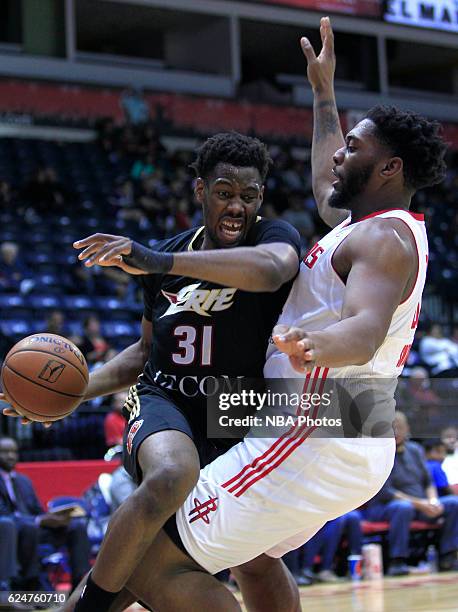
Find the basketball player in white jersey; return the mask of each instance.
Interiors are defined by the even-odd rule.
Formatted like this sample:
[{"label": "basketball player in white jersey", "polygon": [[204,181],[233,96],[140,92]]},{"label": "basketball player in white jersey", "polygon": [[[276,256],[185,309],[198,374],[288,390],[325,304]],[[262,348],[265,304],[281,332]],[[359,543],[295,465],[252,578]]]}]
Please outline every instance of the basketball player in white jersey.
[{"label": "basketball player in white jersey", "polygon": [[[335,65],[332,31],[328,17],[321,20],[322,51],[317,58],[307,38],[300,41],[308,63],[308,77],[314,92],[314,131],[312,151],[313,189],[322,218],[334,229],[313,247],[305,258],[278,323],[265,365],[265,378],[287,378],[289,391],[323,394],[327,380],[350,380],[350,389],[371,390],[372,403],[358,437],[348,437],[345,424],[333,434],[332,429],[296,423],[277,438],[249,436],[202,470],[198,483],[176,515],[176,530],[162,531],[127,584],[129,591],[159,612],[215,610],[221,612],[240,610],[239,603],[210,576],[225,568],[239,566],[265,555],[276,559],[307,541],[327,522],[367,502],[381,488],[393,466],[395,443],[386,426],[394,407],[394,386],[405,362],[417,327],[426,272],[428,249],[423,217],[409,212],[410,201],[417,189],[440,182],[445,174],[445,145],[438,134],[439,125],[407,111],[376,107],[343,138],[336,107],[333,84]],[[261,590],[245,602],[250,612],[265,612],[273,608]],[[317,404],[308,410],[311,418],[337,415],[334,404],[330,408]],[[297,612],[301,607],[297,600],[285,603],[284,612]],[[384,426],[381,436],[375,433],[380,422]]]}]

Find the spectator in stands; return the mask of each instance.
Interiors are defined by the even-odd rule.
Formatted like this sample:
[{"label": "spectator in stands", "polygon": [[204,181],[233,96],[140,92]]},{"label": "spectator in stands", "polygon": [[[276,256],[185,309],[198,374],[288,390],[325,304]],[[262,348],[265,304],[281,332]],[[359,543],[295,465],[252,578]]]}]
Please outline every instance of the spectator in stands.
[{"label": "spectator in stands", "polygon": [[412,369],[407,382],[407,390],[410,401],[413,401],[416,407],[420,408],[425,407],[436,407],[440,405],[440,398],[431,387],[429,375],[426,369],[420,366],[417,366]]},{"label": "spectator in stands", "polygon": [[[340,539],[344,522],[343,516],[329,522],[323,527],[305,544],[299,548],[285,555],[283,559],[293,575],[298,586],[307,586],[316,582],[338,582],[339,580],[332,568],[333,568],[334,559]],[[315,574],[313,570],[316,556],[320,554],[320,571]]]},{"label": "spectator in stands", "polygon": [[449,495],[439,498],[435,486],[432,482],[422,449],[418,444],[408,441],[409,427],[405,415],[397,410],[395,417],[394,425],[396,445],[396,453],[394,465],[391,475],[381,490],[370,503],[366,512],[368,520],[381,521],[388,520],[390,524],[388,540],[390,564],[388,574],[392,576],[408,574],[409,570],[406,562],[409,556],[409,524],[415,518],[436,523],[440,517],[444,520],[440,530],[439,559],[440,570],[458,569],[456,562],[456,553],[458,549],[458,496]]},{"label": "spectator in stands", "polygon": [[[55,546],[66,545],[69,550],[72,579],[72,585],[76,586],[82,577],[89,569],[89,561],[90,547],[86,531],[86,522],[81,519],[72,519],[69,514],[57,514],[44,512],[29,478],[15,471],[15,467],[18,459],[18,449],[15,439],[3,437],[0,440],[0,515],[2,519],[3,531],[7,533],[9,539],[14,538],[17,550],[17,560],[20,566],[20,577],[22,590],[40,590],[38,547],[39,542],[50,543]],[[11,564],[5,573],[10,577],[14,576],[16,559],[10,558]]]},{"label": "spectator in stands", "polygon": [[12,209],[15,204],[13,200],[10,184],[4,180],[0,180],[0,210],[5,210]]},{"label": "spectator in stands", "polygon": [[83,327],[83,337],[80,346],[80,348],[89,364],[103,360],[107,351],[110,347],[108,342],[103,337],[101,331],[101,326],[99,318],[95,315],[90,315],[84,320]]},{"label": "spectator in stands", "polygon": [[445,446],[446,450],[446,456],[443,462],[442,467],[447,476],[448,481],[450,485],[458,485],[458,431],[456,427],[451,426],[444,429],[441,433],[441,439]]},{"label": "spectator in stands", "polygon": [[124,468],[121,466],[115,470],[112,475],[112,479],[110,484],[111,510],[113,512],[127,499],[136,488],[136,484]]},{"label": "spectator in stands", "polygon": [[440,496],[453,494],[446,475],[442,468],[442,464],[446,456],[446,448],[444,443],[439,439],[431,439],[423,442],[428,468],[430,472],[431,478]]},{"label": "spectator in stands", "polygon": [[139,88],[129,88],[122,93],[120,100],[125,116],[127,122],[133,125],[140,125],[148,122],[150,113],[148,104],[144,98],[142,92]]},{"label": "spectator in stands", "polygon": [[116,394],[112,398],[112,404],[111,402],[112,411],[106,415],[104,422],[105,442],[107,447],[112,447],[118,445],[122,445],[124,429],[125,429],[126,421],[122,414],[122,410],[126,399],[126,392],[121,392]]},{"label": "spectator in stands", "polygon": [[131,172],[131,178],[134,180],[142,180],[147,178],[153,174],[155,170],[156,166],[153,156],[154,155],[148,154],[143,159],[139,159],[135,161],[132,167]]},{"label": "spectator in stands", "polygon": [[64,204],[68,196],[62,184],[58,179],[55,169],[51,167],[43,167],[38,169],[32,177],[26,184],[22,191],[21,198],[28,203],[39,213],[45,214],[51,212],[62,212],[64,209]]},{"label": "spectator in stands", "polygon": [[433,323],[429,327],[426,334],[421,340],[419,349],[422,360],[430,367],[432,376],[437,377],[441,377],[454,378],[458,377],[458,345],[451,340],[443,337],[442,327],[438,324]]},{"label": "spectator in stands", "polygon": [[32,287],[32,280],[33,275],[24,262],[20,258],[19,244],[7,241],[0,244],[0,291],[7,293],[27,293]]},{"label": "spectator in stands", "polygon": [[49,315],[46,321],[46,331],[50,333],[65,336],[65,317],[62,311],[58,310],[53,310]]}]

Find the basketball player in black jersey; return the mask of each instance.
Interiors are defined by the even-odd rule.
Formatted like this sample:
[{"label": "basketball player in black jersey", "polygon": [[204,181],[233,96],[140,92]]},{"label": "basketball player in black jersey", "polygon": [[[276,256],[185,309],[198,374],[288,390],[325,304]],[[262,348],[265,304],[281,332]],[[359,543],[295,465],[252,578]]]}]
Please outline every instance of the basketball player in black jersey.
[{"label": "basketball player in black jersey", "polygon": [[[83,596],[75,609],[103,612],[122,588],[161,528],[183,502],[198,479],[200,468],[226,449],[206,439],[205,401],[220,377],[262,377],[268,339],[280,313],[298,269],[300,250],[299,234],[284,221],[261,219],[257,214],[263,199],[265,178],[271,161],[266,147],[259,140],[231,133],[212,136],[200,149],[194,166],[197,176],[194,196],[203,207],[205,226],[157,243],[152,251],[125,237],[97,234],[74,243],[86,265],[116,265],[129,273],[139,275],[143,286],[145,307],[142,323],[142,338],[92,374],[86,399],[113,393],[132,385],[125,406],[125,415],[128,421],[124,439],[125,467],[140,486],[114,514]],[[250,590],[250,582],[275,584],[276,595],[286,602],[297,599],[296,590],[281,561],[266,559],[248,569],[246,581],[242,571],[238,577],[244,590]]]}]

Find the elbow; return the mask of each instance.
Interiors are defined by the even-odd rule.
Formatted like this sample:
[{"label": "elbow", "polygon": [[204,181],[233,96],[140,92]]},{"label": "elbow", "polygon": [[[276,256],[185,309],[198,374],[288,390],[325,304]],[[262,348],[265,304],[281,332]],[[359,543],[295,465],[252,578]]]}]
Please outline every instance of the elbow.
[{"label": "elbow", "polygon": [[368,339],[361,346],[353,365],[361,366],[364,365],[373,359],[373,358],[382,344],[384,340],[379,341],[376,339]]},{"label": "elbow", "polygon": [[261,287],[252,290],[255,291],[270,292],[276,292],[288,279],[283,271],[276,265],[272,262],[268,269],[261,275],[260,282]]}]

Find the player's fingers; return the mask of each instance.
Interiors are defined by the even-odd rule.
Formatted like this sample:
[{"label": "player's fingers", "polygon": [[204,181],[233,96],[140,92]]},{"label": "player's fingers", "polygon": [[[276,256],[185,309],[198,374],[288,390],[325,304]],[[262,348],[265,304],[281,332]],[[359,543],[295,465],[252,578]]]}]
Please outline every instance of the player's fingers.
[{"label": "player's fingers", "polygon": [[276,325],[275,325],[272,333],[273,337],[275,334],[276,336],[281,335],[287,332],[289,328],[289,326],[284,324],[278,324]]},{"label": "player's fingers", "polygon": [[[20,417],[22,416],[18,413],[12,408],[4,408],[2,412],[4,414],[2,415],[13,417]],[[7,401],[6,399],[5,401]]]},{"label": "player's fingers", "polygon": [[334,53],[334,36],[329,16],[322,20],[323,24],[322,25],[323,34],[322,37],[323,43],[323,47],[325,52],[328,56],[332,56]]},{"label": "player's fingers", "polygon": [[293,368],[297,371],[303,374],[306,370],[306,364],[303,359],[302,359],[294,355],[289,357],[289,360]]},{"label": "player's fingers", "polygon": [[103,255],[100,257],[99,261],[102,262],[106,260],[115,259],[117,260],[122,259],[122,255],[129,255],[131,251],[130,241],[126,242],[125,240],[118,244],[118,246],[114,246]]},{"label": "player's fingers", "polygon": [[[297,327],[291,327],[286,331],[280,334],[276,334],[276,336],[280,342],[286,343],[287,342],[296,342],[301,340],[306,337],[306,333],[301,329]],[[275,336],[274,339],[275,341]]]},{"label": "player's fingers", "polygon": [[104,244],[103,242],[97,242],[93,243],[82,251],[82,252],[78,254],[78,259],[82,260],[87,258],[91,255],[99,250]]},{"label": "player's fingers", "polygon": [[117,239],[121,238],[121,236],[99,233],[91,235],[74,242],[73,245],[75,249],[83,248],[95,242],[101,242],[112,241],[113,239]]},{"label": "player's fingers", "polygon": [[122,254],[123,246],[125,241],[123,239],[111,242],[106,244],[99,249],[90,258],[86,260],[85,265],[90,266],[100,262],[100,261],[104,256],[108,255],[112,257]]},{"label": "player's fingers", "polygon": [[306,58],[308,63],[310,63],[316,60],[316,55],[314,50],[308,38],[304,37],[303,36],[300,40],[301,47],[304,54]]}]

